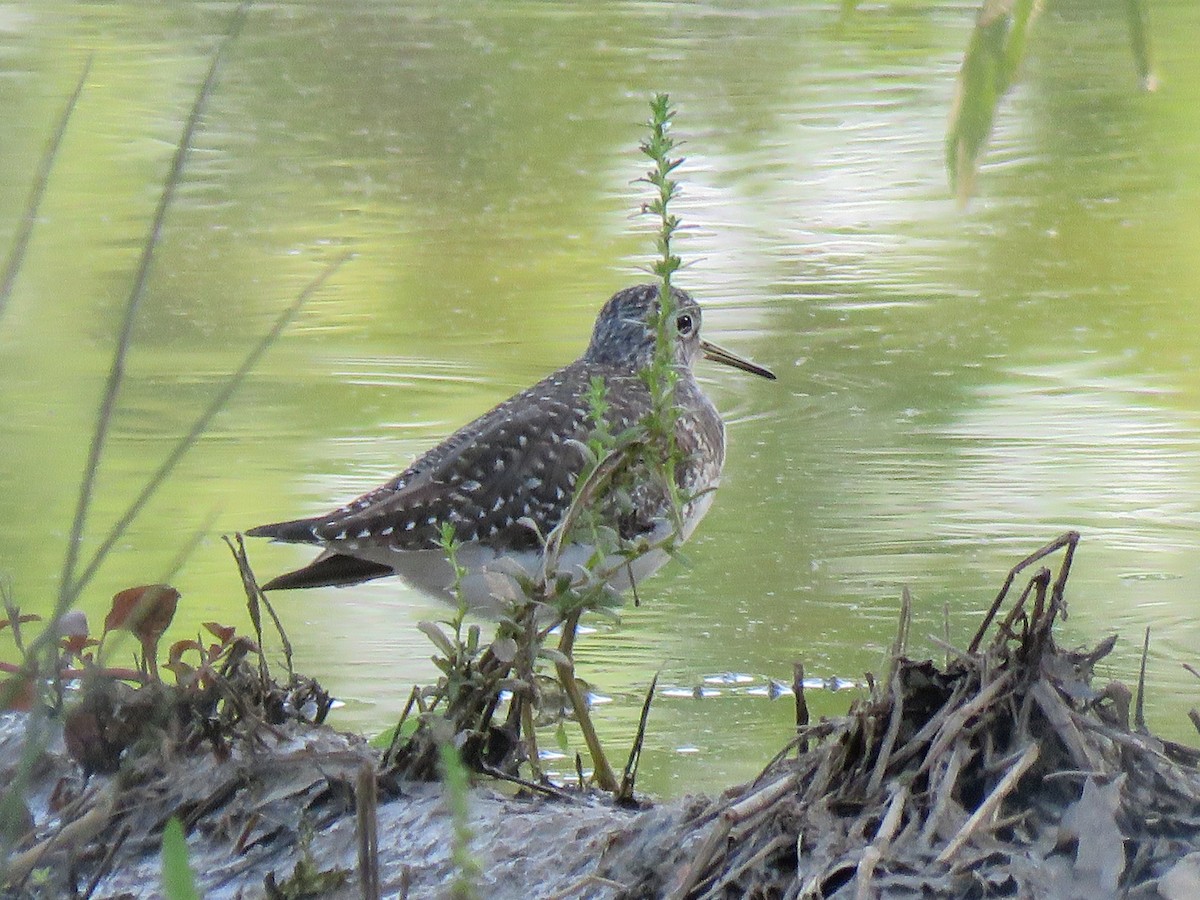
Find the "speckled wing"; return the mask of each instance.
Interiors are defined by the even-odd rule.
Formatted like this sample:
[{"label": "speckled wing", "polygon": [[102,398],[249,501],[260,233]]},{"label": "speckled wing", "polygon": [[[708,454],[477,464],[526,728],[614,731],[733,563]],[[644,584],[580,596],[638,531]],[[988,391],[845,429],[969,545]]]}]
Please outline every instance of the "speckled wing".
[{"label": "speckled wing", "polygon": [[[257,527],[247,534],[279,540],[322,545],[336,554],[350,555],[381,547],[403,551],[429,549],[437,545],[443,521],[453,524],[458,541],[491,544],[513,550],[538,547],[538,537],[521,519],[532,520],[544,537],[560,521],[584,461],[582,451],[571,441],[585,441],[592,430],[586,398],[588,380],[597,370],[577,362],[559,371],[480,417],[425,454],[395,479],[325,516]],[[648,395],[633,376],[613,372],[610,377],[623,382],[621,390],[609,389],[609,398],[621,398],[607,416],[617,430],[639,420],[648,405]],[[389,573],[384,566],[380,571],[362,574],[367,578]]]}]

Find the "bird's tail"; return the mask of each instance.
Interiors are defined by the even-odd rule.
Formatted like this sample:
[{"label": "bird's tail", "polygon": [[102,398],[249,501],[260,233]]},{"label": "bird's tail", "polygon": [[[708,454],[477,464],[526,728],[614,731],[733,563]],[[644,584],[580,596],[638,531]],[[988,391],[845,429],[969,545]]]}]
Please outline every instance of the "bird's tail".
[{"label": "bird's tail", "polygon": [[345,586],[395,574],[390,566],[328,551],[303,568],[282,574],[262,585],[262,590],[267,591],[333,586]]},{"label": "bird's tail", "polygon": [[321,543],[313,528],[319,519],[307,518],[257,526],[244,532],[246,536],[270,538],[277,541],[292,543]]}]

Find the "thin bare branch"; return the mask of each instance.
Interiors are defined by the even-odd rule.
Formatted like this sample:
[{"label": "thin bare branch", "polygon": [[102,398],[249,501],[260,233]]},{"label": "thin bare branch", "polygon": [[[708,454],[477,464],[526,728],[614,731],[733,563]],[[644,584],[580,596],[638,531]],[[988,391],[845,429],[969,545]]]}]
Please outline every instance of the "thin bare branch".
[{"label": "thin bare branch", "polygon": [[1021,777],[1036,761],[1040,752],[1038,743],[1029,745],[1022,755],[1006,773],[994,789],[967,820],[955,836],[936,857],[935,862],[944,864],[951,861],[958,851],[986,819],[995,814],[1003,800],[1013,789]]},{"label": "thin bare branch", "polygon": [[374,766],[364,761],[357,772],[355,794],[360,888],[363,900],[380,900],[381,894],[379,857],[378,850],[378,793]]},{"label": "thin bare branch", "polygon": [[975,653],[995,616],[1003,602],[1016,576],[1023,570],[1034,563],[1064,547],[1068,548],[1059,577],[1055,582],[1053,594],[1058,597],[1062,596],[1074,551],[1080,536],[1077,531],[1068,531],[1030,555],[1014,566],[1010,570],[996,597],[981,623],[968,648],[968,653]]}]

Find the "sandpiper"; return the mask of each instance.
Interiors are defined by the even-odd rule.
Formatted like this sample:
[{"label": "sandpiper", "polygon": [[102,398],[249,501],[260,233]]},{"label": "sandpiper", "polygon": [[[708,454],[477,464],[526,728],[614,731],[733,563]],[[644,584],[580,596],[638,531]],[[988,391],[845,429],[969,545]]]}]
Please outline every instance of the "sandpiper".
[{"label": "sandpiper", "polygon": [[[583,446],[595,427],[588,388],[597,376],[606,383],[606,422],[614,435],[640,422],[651,406],[651,394],[640,374],[653,361],[660,287],[650,283],[620,290],[602,308],[583,356],[458,430],[390,481],[326,515],[250,528],[247,535],[318,546],[322,551],[311,564],[268,581],[263,590],[345,585],[396,574],[424,592],[444,598],[454,591],[455,576],[441,542],[444,522],[453,527],[459,565],[467,570],[457,589],[471,606],[491,606],[511,593],[513,582],[534,577],[545,568],[545,539],[567,514],[585,458]],[[681,458],[675,473],[683,503],[677,540],[686,540],[710,506],[725,462],[724,422],[696,382],[692,368],[700,356],[773,380],[774,373],[700,338],[701,309],[688,293],[673,288],[673,363],[677,371],[675,436]],[[654,546],[676,528],[664,490],[633,491],[634,512],[623,515],[617,527],[622,538]],[[658,548],[607,572],[607,587],[618,593],[657,570],[669,556]],[[552,576],[582,577],[595,548],[580,542],[561,549]]]}]

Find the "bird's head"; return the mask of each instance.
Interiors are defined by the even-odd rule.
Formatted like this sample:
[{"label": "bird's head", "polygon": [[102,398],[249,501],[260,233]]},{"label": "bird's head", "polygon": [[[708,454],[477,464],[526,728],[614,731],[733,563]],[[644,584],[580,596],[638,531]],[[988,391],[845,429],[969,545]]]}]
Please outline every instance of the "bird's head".
[{"label": "bird's head", "polygon": [[[610,298],[599,313],[585,357],[589,361],[639,371],[653,363],[656,338],[656,321],[659,309],[659,285],[643,284],[624,289]],[[699,355],[772,380],[776,377],[770,371],[701,338],[701,308],[689,294],[673,287],[674,310],[667,330],[673,342],[673,363],[680,368],[691,369]]]}]

